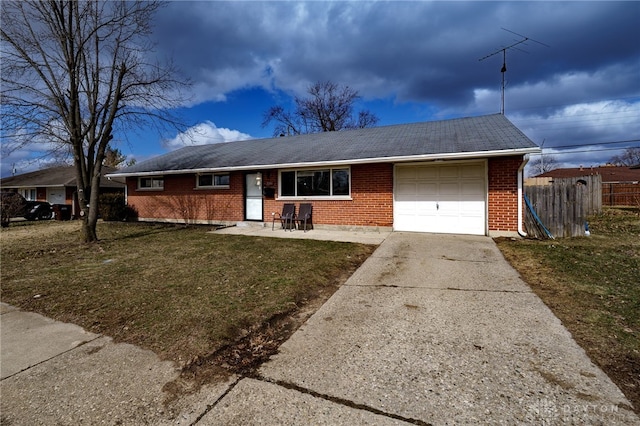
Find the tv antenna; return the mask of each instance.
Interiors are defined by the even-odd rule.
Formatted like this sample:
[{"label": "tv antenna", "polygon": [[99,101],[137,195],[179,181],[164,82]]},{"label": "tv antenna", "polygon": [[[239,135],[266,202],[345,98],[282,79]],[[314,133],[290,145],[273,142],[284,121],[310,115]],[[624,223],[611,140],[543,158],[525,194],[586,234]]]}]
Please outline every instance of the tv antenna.
[{"label": "tv antenna", "polygon": [[527,42],[532,41],[546,47],[551,47],[543,42],[538,41],[526,36],[522,35],[510,30],[501,27],[502,30],[509,32],[521,38],[510,45],[497,50],[479,59],[479,61],[482,61],[497,54],[502,53],[503,57],[503,64],[501,70],[502,77],[501,88],[501,114],[504,115],[505,107],[505,74],[507,70],[506,63],[506,54],[507,50],[511,49],[515,49],[520,51],[524,53],[529,53],[517,47],[518,46]]}]

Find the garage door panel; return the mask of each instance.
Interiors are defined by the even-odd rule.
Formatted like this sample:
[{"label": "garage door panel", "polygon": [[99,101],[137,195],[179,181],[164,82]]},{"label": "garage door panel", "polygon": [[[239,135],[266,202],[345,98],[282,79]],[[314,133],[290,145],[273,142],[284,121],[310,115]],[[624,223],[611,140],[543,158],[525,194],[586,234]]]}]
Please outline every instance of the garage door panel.
[{"label": "garage door panel", "polygon": [[411,179],[416,179],[417,177],[417,172],[418,172],[417,168],[405,167],[401,167],[403,168],[397,168],[396,171],[396,180]]},{"label": "garage door panel", "polygon": [[413,182],[408,182],[400,183],[400,181],[397,185],[396,201],[412,201],[416,200],[417,194],[417,184]]},{"label": "garage door panel", "polygon": [[444,179],[455,179],[459,178],[459,167],[457,166],[442,166],[440,167],[439,168],[439,179],[443,180]]},{"label": "garage door panel", "polygon": [[432,180],[437,181],[439,177],[439,173],[437,169],[433,167],[428,167],[422,166],[424,167],[415,167],[416,171],[415,178],[422,180]]},{"label": "garage door panel", "polygon": [[480,179],[484,180],[484,176],[485,172],[484,164],[478,164],[476,165],[470,165],[466,167],[460,169],[460,178],[465,178]]},{"label": "garage door panel", "polygon": [[460,184],[457,182],[444,182],[439,185],[439,201],[460,201]]},{"label": "garage door panel", "polygon": [[417,197],[418,195],[421,200],[437,200],[438,188],[437,183],[433,182],[434,183],[428,182],[420,182],[416,184]]},{"label": "garage door panel", "polygon": [[449,165],[396,166],[396,190],[394,208],[394,229],[402,231],[473,234],[484,235],[486,226],[486,203],[485,162]]},{"label": "garage door panel", "polygon": [[466,215],[473,216],[484,216],[485,206],[484,201],[464,201],[466,202],[459,203],[460,211]]},{"label": "garage door panel", "polygon": [[461,193],[466,201],[470,200],[482,202],[484,207],[485,193],[484,195],[485,187],[484,182],[476,182],[466,181],[461,183]]},{"label": "garage door panel", "polygon": [[47,201],[51,204],[66,204],[66,192],[64,188],[47,188]]},{"label": "garage door panel", "polygon": [[459,203],[455,202],[440,201],[438,204],[437,213],[440,216],[453,216],[458,217],[460,213]]},{"label": "garage door panel", "polygon": [[416,202],[416,216],[420,217],[421,216],[425,216],[429,217],[435,215],[438,211],[438,207],[436,202],[432,201],[428,202]]}]

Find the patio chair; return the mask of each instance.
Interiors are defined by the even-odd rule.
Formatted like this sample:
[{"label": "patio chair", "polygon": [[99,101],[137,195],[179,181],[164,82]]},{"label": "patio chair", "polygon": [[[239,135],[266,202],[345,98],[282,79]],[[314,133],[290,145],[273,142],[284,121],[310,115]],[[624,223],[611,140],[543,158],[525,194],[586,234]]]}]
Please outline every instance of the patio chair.
[{"label": "patio chair", "polygon": [[304,232],[308,231],[307,230],[307,226],[310,225],[310,228],[313,229],[312,214],[312,204],[300,204],[299,213],[294,218],[294,223],[298,223],[298,230],[302,224]]},{"label": "patio chair", "polygon": [[280,221],[282,229],[288,229],[291,231],[294,225],[295,211],[296,211],[295,204],[289,203],[285,203],[281,213],[273,213],[272,226],[272,232],[274,229],[276,220]]}]

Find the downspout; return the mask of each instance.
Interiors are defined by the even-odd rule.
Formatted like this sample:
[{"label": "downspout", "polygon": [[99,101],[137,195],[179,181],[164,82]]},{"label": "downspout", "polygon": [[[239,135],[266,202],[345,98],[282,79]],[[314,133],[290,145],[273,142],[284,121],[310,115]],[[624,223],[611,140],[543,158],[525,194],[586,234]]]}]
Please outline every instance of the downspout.
[{"label": "downspout", "polygon": [[529,155],[527,154],[523,156],[523,161],[518,170],[517,175],[518,199],[517,208],[518,224],[518,228],[517,232],[522,238],[527,237],[527,233],[524,231],[523,226],[523,179],[524,169],[529,160]]}]

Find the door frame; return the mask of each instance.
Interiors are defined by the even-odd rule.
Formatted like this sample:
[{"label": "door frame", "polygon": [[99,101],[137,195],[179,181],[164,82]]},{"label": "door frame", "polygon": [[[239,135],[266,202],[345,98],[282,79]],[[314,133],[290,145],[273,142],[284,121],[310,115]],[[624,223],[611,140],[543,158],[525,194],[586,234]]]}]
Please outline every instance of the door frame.
[{"label": "door frame", "polygon": [[[243,207],[244,205],[244,221],[264,221],[264,200],[262,192],[263,184],[262,178],[262,173],[258,171],[255,172],[249,172],[245,173],[243,178],[244,184],[244,192],[243,196],[244,200]],[[260,200],[260,218],[248,218],[248,213],[249,211],[248,204],[250,200],[255,201]],[[249,189],[248,180],[253,175],[252,181],[259,189],[260,193],[259,197],[256,195],[250,196],[248,189]]]}]

